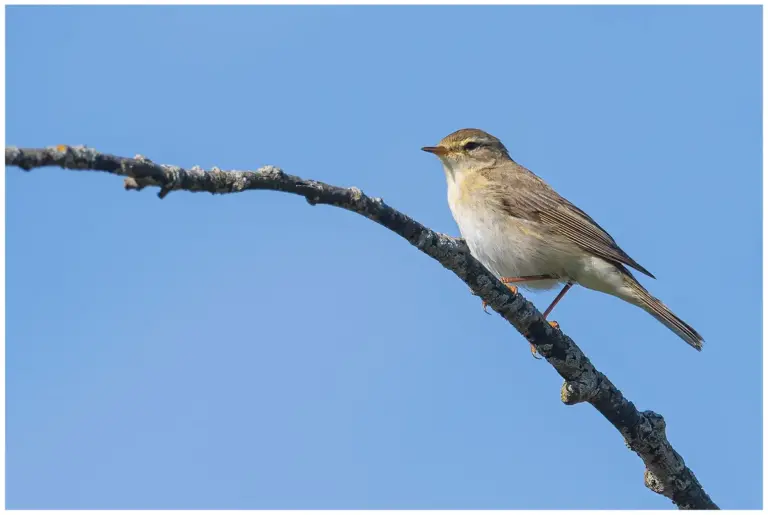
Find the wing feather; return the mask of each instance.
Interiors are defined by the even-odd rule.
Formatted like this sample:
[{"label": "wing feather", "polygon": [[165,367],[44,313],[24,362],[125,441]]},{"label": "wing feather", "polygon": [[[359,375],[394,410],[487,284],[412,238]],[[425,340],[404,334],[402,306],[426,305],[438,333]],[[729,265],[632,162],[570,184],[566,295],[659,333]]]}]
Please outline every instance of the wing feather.
[{"label": "wing feather", "polygon": [[[516,168],[511,176],[507,175],[502,183],[509,185],[499,200],[502,207],[512,216],[542,224],[555,233],[564,236],[591,254],[617,264],[629,266],[655,279],[655,277],[620,248],[611,235],[586,213],[561,196],[537,176],[515,162]],[[493,169],[488,169],[488,176],[494,173]],[[521,189],[525,190],[525,195],[520,194]]]}]

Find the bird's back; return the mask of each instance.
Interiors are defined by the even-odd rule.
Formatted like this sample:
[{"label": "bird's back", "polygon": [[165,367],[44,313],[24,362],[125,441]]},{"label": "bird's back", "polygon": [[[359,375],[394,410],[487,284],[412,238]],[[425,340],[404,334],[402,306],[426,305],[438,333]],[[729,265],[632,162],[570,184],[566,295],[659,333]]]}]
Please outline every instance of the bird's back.
[{"label": "bird's back", "polygon": [[484,180],[498,186],[490,189],[496,193],[495,202],[499,203],[510,216],[538,223],[542,232],[553,236],[557,235],[566,237],[588,253],[617,264],[629,266],[653,278],[653,275],[621,249],[611,235],[584,211],[559,194],[541,178],[523,166],[510,159],[507,163],[478,170]]}]

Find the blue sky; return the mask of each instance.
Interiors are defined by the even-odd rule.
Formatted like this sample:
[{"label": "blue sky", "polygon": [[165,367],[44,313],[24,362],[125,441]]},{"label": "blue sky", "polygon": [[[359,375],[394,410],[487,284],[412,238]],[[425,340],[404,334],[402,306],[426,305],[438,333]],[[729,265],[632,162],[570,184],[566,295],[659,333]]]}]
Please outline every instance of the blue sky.
[{"label": "blue sky", "polygon": [[[65,143],[182,166],[252,169],[273,163],[294,174],[364,190],[437,230],[458,234],[446,202],[445,178],[437,160],[419,149],[462,127],[480,127],[501,138],[516,160],[533,170],[603,225],[627,252],[658,277],[643,283],[705,337],[705,350],[698,354],[643,311],[606,295],[575,288],[553,313],[563,328],[636,405],[665,415],[670,440],[721,508],[758,508],[762,506],[761,187],[761,7],[528,7],[9,7],[7,11],[7,144],[32,147]],[[524,339],[497,315],[487,316],[461,281],[395,235],[359,216],[281,193],[251,192],[226,196],[174,193],[161,202],[153,191],[125,192],[117,177],[52,169],[26,173],[12,168],[6,172],[7,255],[6,490],[8,508],[672,508],[670,501],[644,488],[642,464],[607,421],[588,405],[566,407],[559,400],[560,379],[550,365],[532,359]],[[542,309],[557,292],[527,296]]]}]

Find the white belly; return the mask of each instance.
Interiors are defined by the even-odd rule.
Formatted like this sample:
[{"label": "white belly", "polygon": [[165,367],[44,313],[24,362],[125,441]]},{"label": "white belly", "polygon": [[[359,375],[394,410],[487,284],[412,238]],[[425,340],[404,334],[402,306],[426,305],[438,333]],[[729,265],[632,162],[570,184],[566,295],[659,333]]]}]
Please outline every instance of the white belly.
[{"label": "white belly", "polygon": [[459,209],[454,215],[462,236],[466,241],[473,256],[477,259],[497,277],[523,277],[541,275],[552,275],[558,279],[532,281],[518,284],[529,289],[549,289],[569,280],[567,272],[568,252],[568,245],[559,245],[557,241],[543,239],[533,224],[521,221],[517,224],[510,224],[508,219],[500,219],[492,214],[479,212],[465,213]]},{"label": "white belly", "polygon": [[627,286],[622,273],[610,262],[589,254],[564,237],[560,237],[550,234],[544,235],[535,223],[516,219],[513,224],[506,215],[496,215],[483,210],[474,209],[469,212],[456,205],[454,216],[461,233],[473,256],[477,259],[497,277],[523,277],[541,275],[552,275],[557,279],[530,281],[516,285],[533,290],[545,290],[570,281],[591,289],[625,298],[632,296],[632,292]]}]

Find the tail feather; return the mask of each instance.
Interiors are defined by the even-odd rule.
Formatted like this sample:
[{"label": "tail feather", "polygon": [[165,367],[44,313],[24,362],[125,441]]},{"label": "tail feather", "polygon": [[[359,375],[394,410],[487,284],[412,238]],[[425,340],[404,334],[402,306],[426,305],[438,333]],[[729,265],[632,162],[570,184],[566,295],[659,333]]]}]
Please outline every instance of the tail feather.
[{"label": "tail feather", "polygon": [[688,324],[677,316],[665,305],[658,299],[654,297],[631,276],[627,278],[630,286],[636,295],[632,302],[642,308],[676,334],[687,343],[697,350],[701,352],[704,341],[701,335]]}]

